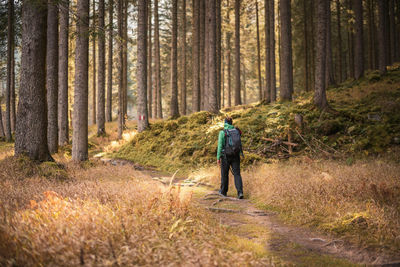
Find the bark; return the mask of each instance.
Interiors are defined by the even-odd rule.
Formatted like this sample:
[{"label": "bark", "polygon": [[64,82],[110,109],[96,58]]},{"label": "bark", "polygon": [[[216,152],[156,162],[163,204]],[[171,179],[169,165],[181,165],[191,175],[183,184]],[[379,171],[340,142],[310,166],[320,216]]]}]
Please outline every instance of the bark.
[{"label": "bark", "polygon": [[[11,52],[11,69],[10,90],[10,120],[11,132],[15,134],[16,114],[16,104],[15,83],[15,34],[14,25],[12,25],[10,29],[12,34],[10,41],[12,51]],[[14,14],[12,16],[14,19]]]},{"label": "bark", "polygon": [[47,145],[47,126],[46,103],[46,41],[47,19],[47,1],[41,0],[35,1],[24,1],[22,4],[22,43],[20,93],[18,108],[16,129],[15,142],[15,156],[27,155],[31,160],[45,161],[52,160]]},{"label": "bark", "polygon": [[106,131],[105,130],[105,31],[102,30],[105,29],[105,5],[104,0],[99,0],[98,21],[100,32],[98,36],[98,77],[97,84],[98,82],[97,103],[97,135],[100,136],[105,135]]},{"label": "bark", "polygon": [[269,16],[270,38],[270,101],[275,103],[276,99],[276,76],[275,55],[275,6],[274,1],[269,1]]},{"label": "bark", "polygon": [[221,62],[222,54],[221,49],[222,51],[221,42],[221,0],[216,0],[216,52],[216,62],[217,68],[216,72],[217,72],[216,76],[217,84],[217,97],[218,109],[222,108],[221,107]]},{"label": "bark", "polygon": [[303,27],[304,33],[304,85],[305,91],[309,91],[309,49],[308,45],[309,41],[308,32],[308,18],[307,1],[305,0],[303,0],[303,4],[304,24],[304,29]]},{"label": "bark", "polygon": [[147,46],[147,16],[146,11],[147,7],[146,0],[138,0],[138,29],[137,52],[138,57],[137,60],[137,74],[138,96],[137,108],[138,126],[138,131],[141,132],[148,128],[149,124],[148,120],[147,99]]},{"label": "bark", "polygon": [[293,77],[292,54],[292,45],[291,22],[291,7],[290,0],[280,0],[281,30],[281,40],[280,69],[280,96],[281,100],[285,101],[289,101],[292,99],[293,87]]},{"label": "bark", "polygon": [[112,99],[113,67],[113,4],[114,6],[113,0],[109,0],[108,13],[109,11],[108,40],[108,62],[107,69],[108,67],[107,78],[107,95],[106,114],[106,118],[107,122],[111,122],[112,120]]},{"label": "bark", "polygon": [[209,79],[208,98],[209,103],[208,104],[208,111],[214,113],[218,113],[217,82],[217,62],[216,58],[217,56],[216,49],[217,45],[216,41],[216,4],[215,0],[208,0],[208,25],[209,27],[207,31],[209,34],[209,39],[208,37],[209,42],[208,51],[209,54],[208,59]]},{"label": "bark", "polygon": [[57,153],[58,149],[58,79],[58,17],[58,6],[57,2],[50,0],[48,3],[47,28],[47,48],[46,63],[47,71],[46,69],[47,101],[47,112],[48,122],[47,129],[48,149],[51,154]]},{"label": "bark", "polygon": [[264,24],[265,34],[265,53],[266,57],[265,66],[265,76],[266,76],[265,80],[266,82],[264,96],[266,103],[270,103],[271,101],[271,48],[271,43],[270,41],[271,37],[270,16],[271,16],[269,8],[269,0],[264,0],[264,8],[265,14],[264,18],[265,18]]},{"label": "bark", "polygon": [[170,117],[174,118],[179,116],[178,103],[178,95],[177,72],[177,0],[173,0],[172,3],[173,3],[172,12],[172,35],[171,58],[171,94],[170,113]]},{"label": "bark", "polygon": [[202,37],[204,40],[204,79],[203,98],[203,110],[209,110],[209,58],[209,23],[208,14],[209,10],[208,8],[209,0],[205,0],[205,13],[204,28],[205,28],[204,32],[204,36]]},{"label": "bark", "polygon": [[13,62],[14,32],[14,0],[8,0],[8,12],[7,35],[7,83],[5,95],[6,107],[4,121],[5,119],[5,134],[7,143],[12,141],[11,124],[11,93],[12,89],[11,88],[13,84],[13,80],[14,78],[12,74],[13,72],[13,67],[12,60]]},{"label": "bark", "polygon": [[3,122],[2,117],[3,119],[2,113],[2,109],[0,105],[0,137],[5,137],[4,129],[3,126]]},{"label": "bark", "polygon": [[[348,76],[352,78],[354,78],[355,77],[354,72],[354,38],[352,21],[353,21],[352,13],[349,12],[348,15],[348,29],[347,34],[348,40],[347,38],[348,44],[348,57],[349,61],[348,68]],[[353,8],[352,4],[352,0],[347,0],[347,5],[349,10],[352,10]]]},{"label": "bark", "polygon": [[362,77],[364,73],[364,47],[363,24],[363,11],[362,0],[353,0],[353,4],[355,16],[355,45],[354,43],[355,50],[355,59],[354,57],[355,65],[355,79],[358,79]]},{"label": "bark", "polygon": [[148,67],[147,78],[147,94],[148,112],[149,118],[153,118],[152,101],[153,94],[152,67],[152,19],[151,4],[151,0],[148,1],[147,12],[148,24],[147,22],[148,30],[148,58],[147,63]]},{"label": "bark", "polygon": [[127,77],[128,66],[127,61],[128,54],[127,53],[127,42],[128,38],[127,31],[127,20],[128,0],[124,0],[122,5],[123,19],[123,29],[122,41],[123,43],[123,65],[122,63],[123,69],[123,119],[122,117],[123,123],[123,127],[125,128],[126,126],[127,110],[127,94],[128,90]]},{"label": "bark", "polygon": [[69,0],[62,3],[59,3],[59,24],[60,22],[59,31],[59,46],[58,77],[59,81],[58,86],[58,140],[59,147],[68,144],[69,140],[69,132],[68,109],[68,53],[69,45],[68,47],[69,24]]},{"label": "bark", "polygon": [[77,7],[77,13],[78,19],[76,23],[77,30],[75,54],[75,83],[74,98],[73,121],[72,153],[72,159],[75,161],[84,161],[88,159],[88,60],[89,38],[88,34],[89,32],[89,0],[78,0]]},{"label": "bark", "polygon": [[327,2],[326,8],[327,8],[326,12],[327,20],[327,26],[326,33],[327,31],[326,44],[326,51],[327,49],[326,56],[327,56],[326,61],[326,88],[330,85],[334,85],[335,83],[334,71],[333,62],[332,48],[331,41],[331,1],[329,0]]},{"label": "bark", "polygon": [[243,79],[243,104],[247,104],[247,96],[246,79],[246,68],[244,62],[243,65],[242,71]]},{"label": "bark", "polygon": [[182,0],[182,35],[181,40],[182,44],[181,51],[181,65],[182,69],[181,86],[181,100],[180,102],[181,106],[180,110],[183,115],[186,115],[187,105],[187,96],[186,76],[187,72],[186,61],[186,0]]},{"label": "bark", "polygon": [[240,92],[241,94],[241,88],[240,75],[241,77],[240,68],[240,4],[241,0],[235,0],[235,71],[234,69],[235,75],[235,105],[240,105],[242,104],[241,97]]},{"label": "bark", "polygon": [[118,14],[117,18],[118,30],[118,76],[117,74],[118,80],[118,139],[122,138],[123,129],[124,125],[124,110],[123,87],[123,33],[123,1],[125,0],[118,0],[118,6],[117,4]]},{"label": "bark", "polygon": [[[228,96],[228,107],[231,107],[232,105],[232,96],[231,75],[231,32],[228,30],[227,29],[226,36],[226,52],[227,64],[227,68]],[[229,24],[230,22],[230,9],[229,0],[227,2],[227,20]]]},{"label": "bark", "polygon": [[155,54],[154,52],[155,62],[155,76],[157,97],[156,98],[157,114],[157,118],[163,118],[162,107],[162,92],[161,88],[160,57],[160,48],[159,27],[159,23],[158,4],[158,0],[155,0],[154,7],[155,24],[154,35],[154,46]]},{"label": "bark", "polygon": [[375,41],[376,31],[374,10],[373,0],[369,0],[367,1],[367,5],[368,17],[367,15],[368,21],[368,63],[369,69],[376,69],[376,48]]},{"label": "bark", "polygon": [[317,18],[316,47],[316,59],[315,82],[315,89],[314,102],[317,107],[322,110],[327,109],[326,90],[325,76],[326,74],[326,36],[327,26],[326,7],[327,3],[326,0],[317,0],[317,12],[316,16]]},{"label": "bark", "polygon": [[[395,13],[395,1],[393,0],[389,0],[389,17],[388,17],[390,28],[389,26],[390,36],[390,52],[389,63],[392,64],[395,62],[396,56],[396,32]],[[400,48],[398,47],[397,48],[398,51]]]},{"label": "bark", "polygon": [[342,45],[341,24],[341,11],[340,0],[336,0],[336,6],[337,14],[336,12],[337,22],[337,26],[338,38],[337,42],[338,42],[337,48],[338,58],[338,81],[340,84],[343,80],[343,64],[342,60],[343,56]]},{"label": "bark", "polygon": [[193,74],[192,81],[193,79],[192,98],[192,109],[194,113],[200,111],[200,49],[200,16],[199,12],[200,6],[200,0],[193,0],[192,6],[192,10],[193,14],[192,17],[193,21],[192,25],[193,29],[192,46],[193,70]]},{"label": "bark", "polygon": [[257,50],[257,65],[258,83],[258,89],[259,101],[263,100],[262,99],[262,94],[261,67],[260,45],[259,23],[258,8],[258,0],[256,0],[256,24]]},{"label": "bark", "polygon": [[385,17],[387,13],[387,1],[385,0],[380,0],[382,1],[378,1],[378,14],[379,18],[378,31],[378,55],[379,53],[378,60],[379,70],[381,74],[387,73],[386,72],[387,60],[386,56],[387,54],[386,50],[387,48],[387,44],[388,40],[384,37],[386,37],[386,32],[387,30],[385,26]]},{"label": "bark", "polygon": [[[93,38],[92,47],[92,97],[92,123],[96,125],[96,34],[95,34],[91,37]],[[92,29],[95,33],[97,32],[96,19],[96,11],[95,0],[93,0],[92,9],[93,7],[93,12],[92,17],[93,15],[92,25]]]},{"label": "bark", "polygon": [[205,62],[206,64],[205,58],[205,54],[204,52],[205,46],[205,2],[206,0],[200,0],[200,110],[204,110],[204,105],[205,85]]}]

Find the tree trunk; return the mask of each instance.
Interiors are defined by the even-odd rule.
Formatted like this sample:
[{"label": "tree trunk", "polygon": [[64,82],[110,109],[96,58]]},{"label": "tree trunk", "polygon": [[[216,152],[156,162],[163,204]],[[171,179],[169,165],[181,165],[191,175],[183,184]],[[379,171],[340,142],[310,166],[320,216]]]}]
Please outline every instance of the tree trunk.
[{"label": "tree trunk", "polygon": [[155,0],[154,7],[155,24],[154,35],[155,63],[156,90],[157,94],[157,98],[155,99],[157,108],[157,118],[163,118],[162,108],[161,81],[160,59],[160,49],[159,28],[159,23],[158,4],[158,0]]},{"label": "tree trunk", "polygon": [[172,35],[171,58],[171,94],[170,113],[170,117],[174,118],[179,116],[178,103],[178,96],[177,73],[177,1],[179,0],[173,0],[172,3],[173,3],[172,12]]},{"label": "tree trunk", "polygon": [[193,75],[192,80],[193,80],[192,99],[192,112],[196,112],[200,111],[200,49],[200,12],[199,14],[200,8],[200,0],[193,0],[192,10],[193,14],[192,16],[193,20],[192,25],[193,29],[192,46],[193,69],[192,71]]},{"label": "tree trunk", "polygon": [[147,14],[148,22],[147,24],[148,28],[148,57],[147,64],[148,68],[147,77],[147,94],[148,112],[149,118],[153,118],[154,117],[152,107],[153,88],[152,73],[152,19],[151,4],[151,0],[148,0]]},{"label": "tree trunk", "polygon": [[308,38],[308,18],[307,1],[305,0],[303,0],[303,5],[304,25],[304,29],[303,27],[304,33],[304,85],[305,91],[309,91],[309,53],[308,55],[309,50],[308,43],[309,43]]},{"label": "tree trunk", "polygon": [[58,36],[58,6],[57,2],[53,1],[49,1],[48,4],[47,27],[47,48],[46,63],[47,71],[46,69],[47,101],[47,109],[48,124],[47,128],[48,148],[50,153],[53,154],[58,152],[58,110],[57,106],[58,102]]},{"label": "tree trunk", "polygon": [[[227,68],[227,72],[228,92],[228,107],[231,107],[232,105],[232,98],[231,75],[231,33],[229,29],[226,32],[226,46]],[[230,22],[230,9],[229,0],[227,0],[227,20],[229,24]]]},{"label": "tree trunk", "polygon": [[364,48],[363,25],[363,11],[362,0],[353,0],[353,4],[355,16],[355,45],[354,43],[355,51],[355,59],[354,57],[355,65],[355,79],[358,79],[362,77],[364,73]]},{"label": "tree trunk", "polygon": [[322,110],[326,109],[328,105],[326,98],[326,85],[325,81],[326,69],[326,41],[327,33],[326,35],[327,27],[327,21],[326,12],[327,0],[317,0],[317,20],[316,45],[316,59],[315,82],[315,89],[314,102],[317,107]]},{"label": "tree trunk", "polygon": [[3,125],[3,121],[2,117],[3,119],[2,113],[2,109],[0,105],[0,137],[5,137],[5,135]]},{"label": "tree trunk", "polygon": [[206,62],[205,58],[206,56],[204,52],[205,50],[205,1],[208,1],[206,0],[200,0],[200,110],[204,110],[205,84],[206,74],[206,70],[205,68]]},{"label": "tree trunk", "polygon": [[46,41],[47,19],[47,1],[41,0],[36,1],[24,1],[22,4],[22,40],[21,71],[20,94],[18,107],[15,142],[15,156],[27,155],[31,160],[45,161],[52,160],[48,150],[47,139],[46,93]]},{"label": "tree trunk", "polygon": [[216,0],[216,10],[215,8],[216,14],[216,66],[217,94],[217,104],[219,110],[221,107],[221,60],[222,56],[221,51],[222,50],[221,43],[221,0]]},{"label": "tree trunk", "polygon": [[137,107],[138,127],[138,131],[141,132],[148,128],[149,124],[148,120],[147,99],[147,35],[147,11],[146,13],[147,5],[146,0],[138,0],[138,25],[137,56],[138,54],[137,63],[137,80],[138,96]]},{"label": "tree trunk", "polygon": [[11,88],[13,84],[12,70],[13,66],[12,62],[13,60],[14,35],[14,0],[8,0],[8,12],[7,35],[7,83],[5,95],[6,107],[5,116],[4,121],[5,119],[5,134],[7,143],[12,141],[11,124],[11,116],[10,118],[11,110]]},{"label": "tree trunk", "polygon": [[269,1],[269,16],[270,38],[270,100],[271,102],[275,102],[277,93],[276,92],[276,81],[275,50],[275,6],[274,1]]},{"label": "tree trunk", "polygon": [[208,60],[209,77],[208,100],[208,111],[214,113],[218,113],[218,109],[217,86],[217,62],[216,57],[217,59],[216,49],[217,45],[216,41],[216,4],[215,0],[208,0],[208,25],[209,27],[207,31],[209,33],[208,52],[209,53]]},{"label": "tree trunk", "polygon": [[242,104],[241,97],[240,92],[241,94],[241,86],[240,75],[241,77],[240,68],[240,4],[241,0],[235,0],[235,71],[234,69],[235,75],[235,105],[240,105]]},{"label": "tree trunk", "polygon": [[280,96],[281,100],[285,101],[289,101],[292,99],[293,87],[293,77],[292,54],[292,45],[291,22],[291,5],[290,0],[280,0],[281,28],[281,39],[280,70]]},{"label": "tree trunk", "polygon": [[266,82],[265,89],[264,98],[267,103],[271,103],[271,91],[272,93],[271,86],[271,64],[271,54],[272,56],[271,49],[271,35],[275,33],[271,34],[270,19],[271,14],[269,7],[270,7],[269,2],[271,1],[267,0],[264,0],[264,8],[265,14],[264,18],[265,18],[264,24],[265,34],[265,55],[266,59],[265,64],[265,73],[266,79],[265,77]]},{"label": "tree trunk", "polygon": [[205,43],[204,46],[204,79],[203,100],[203,109],[205,110],[209,110],[209,93],[210,95],[209,88],[209,71],[210,73],[209,66],[209,34],[210,36],[209,29],[209,23],[208,14],[209,10],[208,8],[209,0],[205,0],[205,18],[204,25],[205,29],[203,38]]},{"label": "tree trunk", "polygon": [[59,4],[59,46],[58,77],[59,81],[58,100],[58,142],[59,146],[67,145],[69,141],[69,132],[68,109],[68,53],[69,45],[68,47],[69,24],[69,0]]},{"label": "tree trunk", "polygon": [[381,74],[387,73],[386,72],[387,60],[386,55],[387,57],[387,44],[388,40],[386,38],[386,31],[387,31],[385,23],[385,17],[387,13],[387,1],[385,0],[382,0],[378,1],[378,14],[379,18],[378,39],[378,48],[379,60],[378,65],[379,63],[379,70]]},{"label": "tree trunk", "polygon": [[123,95],[124,97],[123,88],[123,53],[124,55],[123,48],[123,0],[118,0],[118,6],[117,4],[118,13],[117,17],[118,31],[118,76],[117,74],[118,80],[118,139],[122,139],[123,130],[124,124],[124,102]]},{"label": "tree trunk", "polygon": [[127,32],[127,22],[128,4],[128,0],[124,0],[122,6],[123,22],[122,30],[123,28],[123,39],[122,37],[123,45],[123,97],[123,126],[125,129],[126,125],[127,112],[127,108],[128,96],[127,98],[128,89],[127,78],[128,66],[127,61],[128,63],[127,57],[128,59],[127,46],[128,37]]},{"label": "tree trunk", "polygon": [[398,47],[396,48],[396,42],[395,40],[397,39],[396,34],[395,12],[395,1],[393,0],[389,0],[389,17],[388,17],[390,28],[389,26],[390,36],[390,51],[389,64],[393,64],[395,62],[396,56],[396,49],[399,50],[400,48]]},{"label": "tree trunk", "polygon": [[243,68],[242,72],[243,76],[243,104],[247,104],[247,95],[246,80],[246,67],[244,63],[243,64]]},{"label": "tree trunk", "polygon": [[10,40],[11,50],[11,69],[10,88],[10,122],[11,132],[15,134],[16,114],[16,104],[15,83],[15,41],[14,16],[15,18],[13,7],[12,10],[12,24],[10,28],[11,33],[11,37],[7,40]]},{"label": "tree trunk", "polygon": [[74,101],[73,118],[72,159],[75,161],[84,161],[88,159],[88,68],[89,30],[89,0],[78,0],[77,7],[77,13],[78,19],[76,23],[77,30],[75,54],[75,80]]},{"label": "tree trunk", "polygon": [[257,50],[257,65],[258,83],[258,91],[259,101],[263,100],[262,99],[262,90],[261,65],[260,46],[259,24],[258,7],[258,0],[256,0],[256,24]]},{"label": "tree trunk", "polygon": [[93,10],[93,15],[92,13],[93,18],[92,23],[92,29],[94,34],[92,36],[93,40],[92,45],[92,123],[96,125],[96,34],[97,30],[96,19],[96,4],[95,0],[93,0],[92,6]]},{"label": "tree trunk", "polygon": [[112,103],[113,71],[113,4],[114,6],[113,0],[109,0],[108,7],[109,14],[108,37],[108,62],[107,69],[108,67],[107,78],[107,94],[106,115],[106,121],[111,123],[112,119]]},{"label": "tree trunk", "polygon": [[338,45],[337,44],[338,52],[337,50],[338,55],[338,81],[340,84],[343,80],[343,64],[342,60],[343,56],[342,45],[341,26],[341,11],[340,0],[336,0],[336,6],[337,14],[336,12],[337,19],[337,23],[338,41],[337,39]]},{"label": "tree trunk", "polygon": [[181,81],[181,102],[180,100],[181,108],[181,113],[186,116],[187,104],[186,93],[187,95],[186,76],[187,72],[186,65],[186,0],[182,0],[182,43],[181,52],[182,50],[181,57],[182,74]]},{"label": "tree trunk", "polygon": [[332,50],[331,39],[331,0],[328,0],[327,3],[326,7],[327,9],[326,13],[327,19],[327,26],[326,33],[327,31],[326,44],[327,55],[326,62],[326,88],[330,85],[334,85],[335,83],[334,73],[333,60]]},{"label": "tree trunk", "polygon": [[[348,39],[348,56],[349,60],[348,69],[348,76],[352,78],[354,78],[355,77],[354,72],[354,43],[353,24],[353,16],[351,12],[350,13],[349,11],[347,21],[348,19],[348,29],[347,33]],[[353,10],[352,3],[353,0],[347,0],[347,6],[349,10]]]},{"label": "tree trunk", "polygon": [[[98,78],[97,107],[97,135],[100,136],[104,135],[106,131],[105,130],[105,32],[101,32],[99,35],[98,44]],[[98,16],[99,29],[102,31],[105,27],[105,5],[104,0],[99,0],[99,18]]]}]

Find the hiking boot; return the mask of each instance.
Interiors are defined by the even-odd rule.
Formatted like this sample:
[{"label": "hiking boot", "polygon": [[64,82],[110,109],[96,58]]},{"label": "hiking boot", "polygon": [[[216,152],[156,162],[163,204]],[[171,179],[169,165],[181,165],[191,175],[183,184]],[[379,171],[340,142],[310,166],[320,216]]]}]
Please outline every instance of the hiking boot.
[{"label": "hiking boot", "polygon": [[218,194],[225,197],[227,196],[226,192],[225,194],[220,191],[218,191]]},{"label": "hiking boot", "polygon": [[244,198],[243,193],[239,193],[238,195],[238,199],[243,199]]}]

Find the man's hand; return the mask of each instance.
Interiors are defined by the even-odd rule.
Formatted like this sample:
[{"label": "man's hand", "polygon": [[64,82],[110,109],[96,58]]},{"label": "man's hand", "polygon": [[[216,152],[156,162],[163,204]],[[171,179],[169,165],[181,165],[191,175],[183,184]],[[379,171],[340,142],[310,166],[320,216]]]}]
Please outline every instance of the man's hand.
[{"label": "man's hand", "polygon": [[221,162],[220,158],[219,160],[218,158],[217,163],[220,167]]}]

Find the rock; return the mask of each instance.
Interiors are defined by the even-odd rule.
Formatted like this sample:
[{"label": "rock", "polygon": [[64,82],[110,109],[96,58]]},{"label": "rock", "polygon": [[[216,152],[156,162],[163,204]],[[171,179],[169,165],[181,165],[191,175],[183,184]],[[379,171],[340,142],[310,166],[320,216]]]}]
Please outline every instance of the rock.
[{"label": "rock", "polygon": [[382,119],[380,114],[373,113],[369,113],[371,114],[368,114],[368,120],[375,121],[381,121],[381,119]]}]

